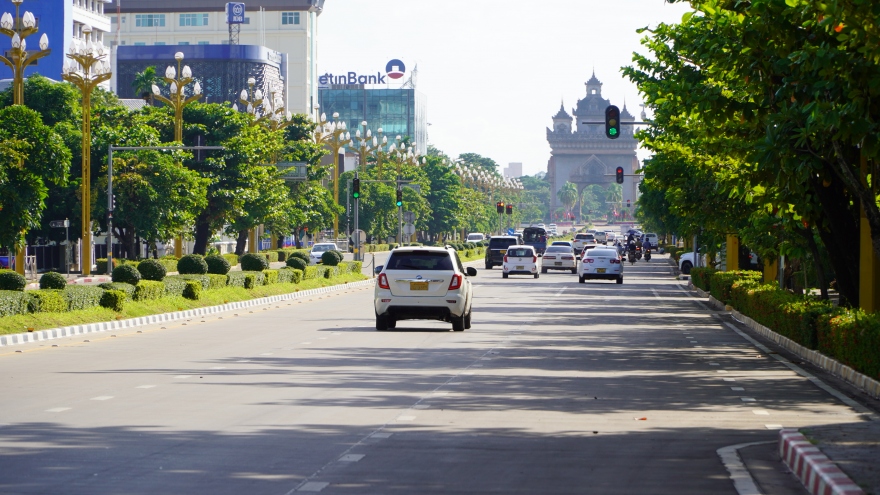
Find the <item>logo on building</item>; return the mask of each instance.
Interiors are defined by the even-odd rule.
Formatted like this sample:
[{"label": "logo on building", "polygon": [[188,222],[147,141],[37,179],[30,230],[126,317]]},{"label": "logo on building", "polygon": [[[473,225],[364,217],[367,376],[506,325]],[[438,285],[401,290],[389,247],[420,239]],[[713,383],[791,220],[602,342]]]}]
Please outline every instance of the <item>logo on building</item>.
[{"label": "logo on building", "polygon": [[226,4],[227,24],[239,24],[244,23],[245,4],[237,2],[228,2]]},{"label": "logo on building", "polygon": [[388,77],[392,79],[398,79],[404,76],[405,70],[405,66],[403,62],[397,59],[393,59],[387,63],[385,70]]}]

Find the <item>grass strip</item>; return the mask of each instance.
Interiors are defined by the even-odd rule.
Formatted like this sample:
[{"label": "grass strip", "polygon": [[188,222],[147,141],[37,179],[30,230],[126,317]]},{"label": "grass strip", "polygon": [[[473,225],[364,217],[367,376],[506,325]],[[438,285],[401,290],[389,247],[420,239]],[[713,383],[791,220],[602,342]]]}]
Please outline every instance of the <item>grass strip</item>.
[{"label": "grass strip", "polygon": [[298,284],[283,283],[260,286],[250,290],[239,287],[228,287],[203,291],[199,300],[190,300],[178,296],[149,301],[135,301],[127,300],[123,311],[118,313],[106,308],[96,307],[62,313],[39,313],[11,316],[0,318],[0,335],[26,332],[30,329],[40,330],[100,322],[104,322],[206,307],[276,295],[287,294],[312,289],[360,281],[369,278],[361,274],[345,274],[329,279],[313,279],[305,280]]}]

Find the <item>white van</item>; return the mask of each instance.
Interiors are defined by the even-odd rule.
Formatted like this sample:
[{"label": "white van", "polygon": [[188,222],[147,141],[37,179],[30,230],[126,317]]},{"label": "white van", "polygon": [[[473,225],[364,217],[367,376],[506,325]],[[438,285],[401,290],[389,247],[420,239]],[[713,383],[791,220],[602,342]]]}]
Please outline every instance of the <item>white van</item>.
[{"label": "white van", "polygon": [[646,233],[643,239],[643,243],[649,242],[653,249],[656,249],[658,246],[659,239],[656,233]]},{"label": "white van", "polygon": [[485,235],[481,233],[470,233],[467,237],[466,242],[477,242],[484,241],[485,239]]}]

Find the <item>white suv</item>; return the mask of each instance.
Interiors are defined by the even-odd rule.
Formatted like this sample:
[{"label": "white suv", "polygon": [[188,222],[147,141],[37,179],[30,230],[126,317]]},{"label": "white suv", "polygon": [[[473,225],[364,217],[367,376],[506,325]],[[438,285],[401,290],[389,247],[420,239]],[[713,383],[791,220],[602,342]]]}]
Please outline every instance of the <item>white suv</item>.
[{"label": "white suv", "polygon": [[374,304],[377,331],[395,328],[398,320],[425,319],[451,322],[454,331],[461,331],[471,327],[471,317],[473,297],[470,278],[478,274],[473,267],[464,268],[455,250],[450,247],[402,247],[392,251],[385,265],[377,267],[378,279],[375,287]]}]

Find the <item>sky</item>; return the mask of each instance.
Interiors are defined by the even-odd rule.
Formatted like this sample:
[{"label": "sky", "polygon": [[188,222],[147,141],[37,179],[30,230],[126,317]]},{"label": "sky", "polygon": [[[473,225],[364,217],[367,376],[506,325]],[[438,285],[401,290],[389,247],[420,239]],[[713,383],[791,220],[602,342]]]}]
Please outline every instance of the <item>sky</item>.
[{"label": "sky", "polygon": [[622,76],[620,67],[631,64],[633,52],[647,53],[636,30],[663,22],[678,23],[689,5],[655,0],[326,0],[318,25],[318,74],[354,71],[360,74],[383,72],[387,61],[400,58],[408,72],[418,64],[417,90],[427,97],[428,142],[454,158],[463,153],[477,153],[499,162],[499,173],[510,162],[522,162],[525,176],[545,171],[551,152],[545,134],[562,101],[569,114],[586,92],[584,84],[594,72],[603,84],[602,95],[620,108],[624,105],[638,118],[641,100],[637,87]]}]

